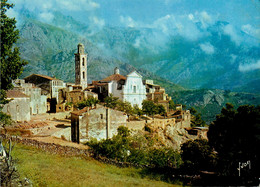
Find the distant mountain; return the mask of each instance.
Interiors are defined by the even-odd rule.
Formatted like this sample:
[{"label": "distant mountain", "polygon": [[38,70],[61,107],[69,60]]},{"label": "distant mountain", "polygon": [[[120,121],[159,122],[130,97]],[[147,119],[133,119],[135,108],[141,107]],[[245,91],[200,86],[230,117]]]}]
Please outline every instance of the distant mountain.
[{"label": "distant mountain", "polygon": [[256,93],[260,93],[259,87],[246,87],[253,84],[260,85],[260,71],[259,67],[253,68],[253,64],[259,64],[260,55],[259,50],[259,39],[255,38],[244,33],[242,34],[246,41],[250,41],[251,46],[247,43],[237,45],[223,30],[229,24],[225,22],[217,22],[206,30],[208,34],[194,41],[190,41],[179,35],[169,36],[167,41],[163,44],[153,45],[154,41],[151,44],[151,38],[155,37],[154,31],[150,29],[118,28],[105,28],[88,38],[93,42],[102,44],[103,48],[112,53],[115,57],[124,61],[137,67],[143,68],[187,88],[214,88],[238,91],[248,91]]},{"label": "distant mountain", "polygon": [[[115,67],[120,67],[120,74],[126,75],[137,68],[129,64],[125,63],[102,51],[99,47],[80,35],[74,32],[62,29],[58,27],[37,21],[37,20],[29,18],[25,20],[24,24],[20,28],[20,38],[18,44],[19,45],[22,58],[28,61],[29,63],[25,68],[22,77],[28,76],[33,73],[45,74],[51,76],[55,76],[67,82],[75,82],[75,68],[74,53],[76,53],[78,43],[82,43],[85,45],[85,49],[88,54],[88,81],[99,80],[104,78],[112,74]],[[139,68],[138,71],[147,79],[155,79],[155,82],[163,84],[172,89],[177,90],[183,90],[184,88],[154,74],[146,70]]]},{"label": "distant mountain", "polygon": [[188,90],[171,93],[173,94],[173,99],[175,102],[184,104],[188,110],[191,107],[195,107],[198,111],[198,112],[202,114],[202,118],[209,124],[211,122],[216,119],[216,114],[220,114],[221,110],[225,105],[227,103],[232,103],[236,108],[241,105],[247,105],[245,104],[256,105],[254,106],[259,105],[260,101],[260,96],[259,94],[249,93],[243,93],[233,92],[215,89],[199,89],[195,90]]}]

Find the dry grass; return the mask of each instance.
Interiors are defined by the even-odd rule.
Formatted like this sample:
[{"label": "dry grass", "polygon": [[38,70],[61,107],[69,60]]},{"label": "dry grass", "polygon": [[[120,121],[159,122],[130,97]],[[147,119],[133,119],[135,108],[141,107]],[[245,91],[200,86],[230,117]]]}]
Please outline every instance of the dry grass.
[{"label": "dry grass", "polygon": [[111,165],[104,164],[92,159],[87,160],[82,158],[76,157],[66,157],[58,155],[53,155],[42,151],[32,147],[17,144],[13,152],[14,158],[18,158],[17,167],[22,179],[23,178],[26,177],[32,181],[34,186],[171,186],[173,185],[160,181],[152,180],[147,177],[142,178],[141,169],[131,168],[119,168],[115,166]]}]

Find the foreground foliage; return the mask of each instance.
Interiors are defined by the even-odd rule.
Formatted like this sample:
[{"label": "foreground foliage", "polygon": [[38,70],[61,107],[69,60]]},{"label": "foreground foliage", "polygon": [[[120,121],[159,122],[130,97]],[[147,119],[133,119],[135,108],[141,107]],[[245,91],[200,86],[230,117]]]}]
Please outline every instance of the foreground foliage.
[{"label": "foreground foliage", "polygon": [[15,44],[19,37],[19,31],[16,27],[16,22],[15,18],[10,18],[6,15],[6,11],[15,5],[7,3],[7,0],[1,0],[1,4],[0,35],[1,37],[0,42],[0,46],[1,50],[0,55],[1,64],[0,71],[1,69],[0,76],[1,81],[0,86],[0,120],[1,126],[5,127],[6,125],[10,125],[12,121],[10,116],[2,112],[3,106],[9,102],[6,98],[6,91],[13,87],[12,80],[17,79],[21,74],[23,70],[23,66],[28,63],[23,60],[21,60],[20,55],[19,48],[15,46]]},{"label": "foreground foliage", "polygon": [[188,173],[199,173],[199,171],[214,171],[216,162],[216,155],[213,151],[213,150],[208,143],[208,141],[204,139],[198,139],[194,140],[191,140],[181,145],[181,155],[182,159],[184,162],[183,166]]},{"label": "foreground foliage", "polygon": [[244,162],[251,161],[251,168],[248,167],[244,168],[241,174],[244,176],[260,176],[260,168],[259,170],[260,160],[259,148],[260,142],[260,106],[255,107],[255,106],[244,105],[237,108],[237,111],[232,104],[226,104],[226,107],[222,108],[221,114],[219,114],[214,122],[210,125],[208,135],[210,145],[217,151],[218,155],[218,171],[223,175],[229,176],[238,175],[239,162]]}]

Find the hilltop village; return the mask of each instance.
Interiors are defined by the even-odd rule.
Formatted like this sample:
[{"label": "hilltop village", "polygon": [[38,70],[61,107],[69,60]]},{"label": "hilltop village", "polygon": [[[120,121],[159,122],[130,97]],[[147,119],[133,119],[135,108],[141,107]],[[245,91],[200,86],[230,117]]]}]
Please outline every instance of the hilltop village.
[{"label": "hilltop village", "polygon": [[[70,141],[79,143],[88,141],[92,138],[99,140],[111,137],[116,134],[118,126],[125,126],[133,130],[143,130],[148,123],[162,138],[166,143],[173,144],[176,148],[187,139],[193,139],[199,137],[206,137],[206,132],[202,129],[191,129],[190,122],[191,116],[189,110],[182,110],[181,106],[176,107],[176,110],[169,110],[169,103],[171,99],[160,85],[154,84],[153,80],[143,80],[142,76],[137,71],[133,71],[125,76],[121,75],[119,68],[115,67],[113,74],[101,80],[94,80],[89,85],[87,81],[88,62],[87,54],[85,53],[83,44],[78,44],[77,49],[77,53],[75,53],[75,83],[67,83],[54,77],[37,74],[33,74],[24,78],[13,81],[14,89],[7,91],[7,98],[12,101],[4,106],[3,111],[11,116],[15,122],[23,123],[35,120],[35,116],[40,116],[42,121],[52,118],[62,120],[66,120],[66,124],[71,123],[59,132],[55,131],[55,136]],[[165,108],[166,115],[162,116],[159,115],[154,117],[145,116],[142,118],[129,118],[125,112],[105,107],[102,103],[107,96],[112,96],[124,102],[129,102],[133,107],[136,106],[142,109],[142,104],[144,100],[149,100],[161,105]],[[75,107],[77,103],[84,101],[89,98],[93,98],[98,99],[101,103],[94,106],[86,107],[80,110]],[[37,134],[40,130],[32,129],[33,134]],[[182,137],[178,137],[174,137],[182,133]]]}]

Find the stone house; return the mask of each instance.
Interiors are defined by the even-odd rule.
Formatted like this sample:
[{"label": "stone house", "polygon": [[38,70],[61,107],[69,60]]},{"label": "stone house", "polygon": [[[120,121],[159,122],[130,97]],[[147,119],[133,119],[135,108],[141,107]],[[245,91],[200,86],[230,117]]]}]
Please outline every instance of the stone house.
[{"label": "stone house", "polygon": [[153,80],[145,80],[144,82],[146,89],[146,95],[148,100],[151,100],[155,102],[164,106],[167,112],[169,111],[169,102],[171,99],[171,97],[166,94],[165,89],[160,86],[153,83]]},{"label": "stone house", "polygon": [[142,80],[142,76],[138,73],[135,71],[132,72],[126,76],[120,75],[119,70],[120,69],[116,68],[115,67],[114,74],[102,80],[98,81],[93,81],[91,85],[90,84],[89,89],[92,89],[92,91],[97,93],[101,102],[107,95],[108,97],[111,93],[114,97],[118,97],[120,100],[129,102],[132,106],[137,105],[141,108],[142,107],[142,103],[146,98],[146,90]]},{"label": "stone house", "polygon": [[61,80],[57,79],[54,77],[47,76],[45,75],[33,74],[31,75],[24,78],[24,79],[26,83],[32,83],[36,86],[41,88],[42,95],[46,95],[48,99],[49,98],[56,98],[57,102],[58,102],[59,99],[58,96],[59,89],[65,88],[66,87],[66,83],[65,83]]},{"label": "stone house", "polygon": [[82,90],[82,87],[79,85],[68,85],[67,87],[59,90],[59,103],[57,103],[56,111],[58,112],[67,110],[66,109],[66,104],[70,103],[75,104],[79,102],[81,102],[89,98],[89,97],[93,97],[97,99],[98,97],[99,96],[95,93],[90,92],[87,90]]},{"label": "stone house", "polygon": [[11,116],[12,120],[17,121],[30,121],[30,97],[21,92],[17,90],[8,90],[7,93],[7,99],[10,100],[12,100],[7,104],[5,104],[2,110],[5,113]]},{"label": "stone house", "polygon": [[71,140],[78,143],[86,141],[92,138],[97,138],[95,139],[99,140],[107,138],[111,138],[113,135],[117,134],[117,128],[120,126],[126,126],[127,120],[127,115],[123,112],[107,108],[101,105],[97,105],[95,108],[87,107],[79,111],[75,111],[71,112]]},{"label": "stone house", "polygon": [[47,111],[47,96],[45,95],[41,95],[41,88],[35,86],[34,84],[30,83],[25,83],[25,80],[21,79],[16,79],[18,80],[13,81],[14,89],[20,91],[30,97],[30,114],[37,114],[46,113]]},{"label": "stone house", "polygon": [[50,76],[35,74],[33,74],[29,76],[25,78],[24,78],[26,83],[32,83],[36,86],[40,88],[41,88],[41,95],[45,95],[47,98],[47,104],[50,112],[56,112],[56,105],[59,101],[59,89],[65,88],[66,87],[66,83],[65,83],[61,80],[57,79],[54,77],[48,77]]}]

